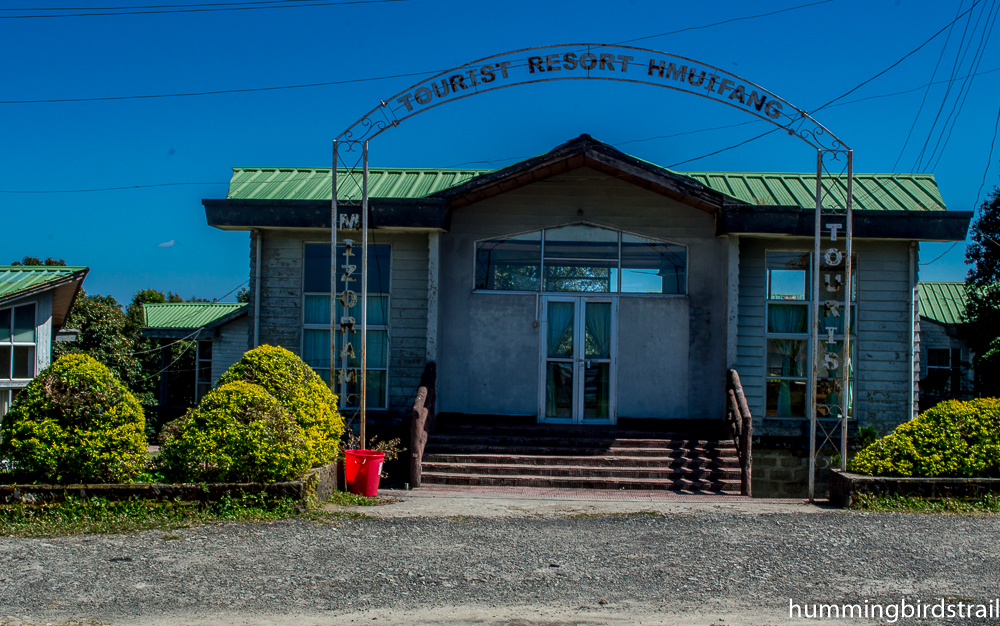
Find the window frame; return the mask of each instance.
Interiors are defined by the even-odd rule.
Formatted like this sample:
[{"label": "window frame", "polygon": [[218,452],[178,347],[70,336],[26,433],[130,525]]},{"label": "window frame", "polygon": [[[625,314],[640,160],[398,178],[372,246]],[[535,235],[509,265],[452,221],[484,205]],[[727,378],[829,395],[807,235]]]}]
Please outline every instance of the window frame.
[{"label": "window frame", "polygon": [[[809,380],[814,361],[812,334],[814,311],[812,278],[815,261],[814,251],[791,248],[766,248],[764,252],[764,333],[762,374],[764,382],[763,395],[765,419],[785,419],[798,420],[809,419],[809,415],[799,416],[780,416],[768,414],[768,383],[773,380],[777,381],[786,380],[806,383],[806,413],[808,413],[808,400],[814,392]],[[801,300],[770,299],[770,268],[767,257],[772,253],[789,253],[806,255],[810,261],[806,270],[805,298]],[[801,340],[806,342],[806,365],[808,369],[802,377],[773,375],[769,373],[768,345],[771,340]],[[852,261],[852,298],[849,315],[852,322],[850,329],[850,342],[852,370],[849,379],[849,396],[852,400],[849,410],[849,418],[854,412],[854,405],[858,359],[858,327],[859,295],[857,287],[858,283],[858,253],[854,251]],[[770,306],[793,304],[806,307],[806,330],[802,333],[794,333],[769,330]],[[844,332],[833,334],[836,341],[844,341]],[[825,335],[821,332],[820,344]],[[825,377],[816,380],[830,380]]]},{"label": "window frame", "polygon": [[[38,350],[38,337],[39,331],[38,318],[39,302],[31,301],[0,308],[0,311],[10,311],[10,338],[6,340],[0,340],[0,345],[11,348],[6,370],[0,365],[0,380],[4,382],[2,389],[7,390],[15,388],[20,389],[37,374],[37,367],[39,355]],[[32,320],[32,326],[33,342],[14,341],[15,310],[25,307],[31,307],[33,311]],[[14,377],[14,351],[15,347],[30,347],[32,351],[32,357],[29,363],[30,376],[26,377]],[[5,376],[8,371],[10,376]]]},{"label": "window frame", "polygon": [[[583,221],[577,221],[528,230],[485,237],[472,241],[471,269],[472,293],[522,294],[527,295],[588,295],[610,297],[686,298],[689,294],[690,276],[690,246],[679,242],[635,232]],[[616,290],[607,292],[567,291],[545,291],[546,275],[545,232],[571,226],[584,226],[602,229],[616,233],[618,253],[616,269],[617,273]],[[684,289],[682,293],[655,293],[621,292],[622,270],[622,238],[624,234],[684,248],[685,255]],[[539,276],[540,286],[539,290],[516,290],[478,289],[476,286],[479,245],[485,242],[536,233],[541,233],[540,240]],[[601,262],[597,259],[577,259],[563,258],[558,261],[590,261]]]},{"label": "window frame", "polygon": [[[382,401],[383,407],[366,406],[366,410],[389,411],[391,356],[392,352],[391,341],[392,281],[392,267],[394,255],[394,244],[369,241],[368,246],[389,246],[389,259],[388,292],[368,292],[368,297],[384,297],[386,301],[385,323],[377,325],[368,324],[366,331],[386,331],[385,367],[366,367],[366,372],[385,372],[385,383]],[[313,330],[330,331],[330,324],[307,323],[305,318],[306,310],[306,298],[310,296],[322,296],[329,301],[330,292],[305,291],[306,271],[305,254],[306,246],[313,245],[330,246],[330,242],[304,240],[302,246],[303,257],[302,268],[302,297],[300,321],[301,336],[300,337],[299,354],[304,354],[305,340],[305,330]],[[333,378],[334,364],[327,368],[315,366],[306,362],[322,378],[321,372],[326,371],[331,381]],[[357,406],[352,407],[345,402],[342,408],[348,410],[358,410]],[[335,345],[336,337],[331,337],[331,345]],[[343,242],[337,242],[337,248],[343,247]],[[360,373],[360,367],[349,369]],[[336,325],[338,333],[340,330],[339,319]],[[356,242],[355,248],[360,248],[360,242]],[[339,385],[338,390],[333,393],[339,397]],[[360,305],[360,286],[358,292]],[[327,381],[328,386],[332,383]]]}]

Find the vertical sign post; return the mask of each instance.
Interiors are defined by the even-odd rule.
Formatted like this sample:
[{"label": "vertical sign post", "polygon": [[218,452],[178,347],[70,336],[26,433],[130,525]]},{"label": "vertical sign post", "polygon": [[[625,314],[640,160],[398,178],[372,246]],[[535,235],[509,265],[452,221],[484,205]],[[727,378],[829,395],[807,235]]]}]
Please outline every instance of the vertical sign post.
[{"label": "vertical sign post", "polygon": [[338,154],[339,143],[334,139],[333,145],[332,180],[330,262],[330,293],[329,374],[329,385],[331,390],[338,398],[338,409],[342,410],[342,398],[338,393],[338,386],[336,372],[336,335],[337,329],[336,306],[337,291],[336,287],[337,237],[338,202],[337,195]]},{"label": "vertical sign post", "polygon": [[359,256],[363,260],[361,264],[361,286],[360,339],[361,343],[360,360],[360,396],[359,400],[361,449],[366,449],[366,386],[367,378],[366,374],[367,354],[367,304],[369,251],[368,246],[368,174],[368,140],[363,143],[362,153],[363,167],[361,215],[362,243],[362,250]]},{"label": "vertical sign post", "polygon": [[[847,170],[846,198],[843,206],[823,207],[823,194],[834,195],[831,191],[825,191],[822,183],[824,151],[817,151],[817,167],[814,248],[812,263],[812,320],[810,372],[810,417],[809,500],[815,500],[815,477],[820,453],[839,454],[839,469],[846,470],[848,417],[851,411],[853,367],[851,346],[853,285],[852,248],[853,222],[853,151],[848,149],[840,154],[846,154]],[[831,188],[839,182],[839,178],[828,177]],[[824,457],[822,467],[829,466]]]}]

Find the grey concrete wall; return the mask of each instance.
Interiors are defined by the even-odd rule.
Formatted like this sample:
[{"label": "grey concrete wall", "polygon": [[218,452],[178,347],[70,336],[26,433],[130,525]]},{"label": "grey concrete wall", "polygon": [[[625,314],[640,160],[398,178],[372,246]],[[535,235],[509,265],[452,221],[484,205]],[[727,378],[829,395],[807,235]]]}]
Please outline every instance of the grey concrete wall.
[{"label": "grey concrete wall", "polygon": [[[910,371],[911,361],[909,263],[909,241],[854,241],[858,267],[858,312],[855,416],[858,425],[874,424],[883,434],[909,418]],[[812,238],[763,239],[743,237],[740,243],[739,329],[737,366],[751,412],[755,417],[755,435],[796,435],[805,420],[765,419],[765,385],[764,381],[766,272],[765,255],[768,250],[812,250]]]},{"label": "grey concrete wall", "polygon": [[678,323],[690,318],[688,298],[624,298],[619,302],[618,415],[622,417],[662,417],[669,418],[706,417],[706,403],[689,400],[689,346],[690,336],[688,324]]},{"label": "grey concrete wall", "polygon": [[247,350],[249,345],[247,328],[248,324],[248,317],[241,317],[219,327],[219,336],[212,341],[212,385],[214,386],[225,371],[240,359]]},{"label": "grey concrete wall", "polygon": [[[536,295],[505,295],[472,292],[476,240],[573,223],[585,222],[689,245],[689,296],[620,297],[619,339],[624,342],[619,352],[619,385],[629,374],[629,393],[654,398],[653,402],[628,398],[619,391],[619,415],[627,415],[625,409],[668,417],[704,416],[723,417],[726,344],[726,241],[715,237],[714,217],[706,213],[585,167],[454,211],[450,232],[440,234],[441,283],[438,346],[438,401],[440,410],[497,414],[537,414],[539,377],[538,330],[534,328]],[[654,355],[647,347],[639,354],[631,354],[642,336],[680,336],[677,327],[683,328],[689,345],[684,350],[673,346]],[[635,376],[644,366],[679,377],[669,398],[664,395],[663,380],[645,373]],[[661,411],[653,408],[662,399],[670,399]],[[656,304],[631,304],[648,299]]]},{"label": "grey concrete wall", "polygon": [[[390,288],[390,320],[389,413],[408,413],[414,397],[425,362],[427,327],[427,291],[428,237],[426,233],[388,233],[377,230],[370,232],[370,243],[392,245]],[[329,242],[329,229],[264,229],[262,233],[260,315],[259,344],[279,345],[297,354],[301,354],[302,339],[303,275],[304,244]],[[250,256],[250,299],[246,333],[248,346],[252,344],[254,317],[256,240],[251,235]]]}]

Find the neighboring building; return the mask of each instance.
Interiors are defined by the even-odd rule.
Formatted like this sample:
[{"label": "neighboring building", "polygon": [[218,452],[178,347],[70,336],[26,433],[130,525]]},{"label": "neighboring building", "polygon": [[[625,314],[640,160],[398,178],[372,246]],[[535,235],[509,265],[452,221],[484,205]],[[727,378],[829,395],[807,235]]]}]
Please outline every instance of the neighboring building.
[{"label": "neighboring building", "polygon": [[921,366],[920,389],[920,402],[922,411],[946,399],[968,399],[973,396],[975,380],[971,353],[965,342],[965,318],[967,298],[966,284],[961,282],[919,282],[920,308],[920,360]]},{"label": "neighboring building", "polygon": [[[89,269],[85,267],[47,266],[0,266],[0,418],[4,415],[18,392],[26,386],[34,376],[49,365],[52,341],[62,340],[61,331]],[[71,333],[65,333],[71,341],[76,336]]]},{"label": "neighboring building", "polygon": [[[368,419],[373,428],[406,425],[425,363],[437,363],[436,408],[448,424],[485,423],[550,433],[564,443],[589,432],[577,447],[598,447],[597,434],[661,428],[724,432],[726,369],[738,369],[755,422],[754,479],[763,485],[758,493],[799,494],[805,485],[810,297],[807,281],[811,259],[815,175],[718,172],[677,173],[628,155],[585,135],[542,155],[498,170],[370,169]],[[852,428],[872,423],[883,434],[913,415],[918,378],[915,332],[918,242],[964,240],[971,213],[947,211],[932,175],[855,175],[856,369]],[[235,168],[227,198],[203,200],[209,226],[250,232],[250,268],[249,345],[278,344],[300,355],[328,380],[330,365],[330,168]],[[471,484],[542,484],[515,457],[492,460],[507,473],[503,483],[480,478],[484,470],[444,466],[423,476],[438,481]],[[341,172],[342,211],[358,213],[358,188]],[[654,483],[628,482],[615,468],[606,486],[648,486]],[[691,488],[724,485],[723,474],[713,474]],[[351,238],[358,253],[360,233],[342,232],[338,239]],[[357,405],[351,384],[344,412]],[[567,478],[579,468],[558,468]]]},{"label": "neighboring building", "polygon": [[[160,423],[176,417],[189,407],[197,403],[231,365],[239,360],[247,350],[247,304],[241,303],[183,302],[183,303],[143,304],[145,319],[142,335],[160,340],[161,372],[157,409]],[[184,355],[173,347],[180,342],[194,342]]]}]

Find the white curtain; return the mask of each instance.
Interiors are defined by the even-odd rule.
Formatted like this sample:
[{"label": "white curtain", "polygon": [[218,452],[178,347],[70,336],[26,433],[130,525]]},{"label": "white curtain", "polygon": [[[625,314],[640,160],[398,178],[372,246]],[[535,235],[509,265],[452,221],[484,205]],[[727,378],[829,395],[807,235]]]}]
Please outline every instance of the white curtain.
[{"label": "white curtain", "polygon": [[610,358],[611,320],[611,303],[585,303],[585,321],[587,337],[585,344],[587,357],[603,359]]}]

